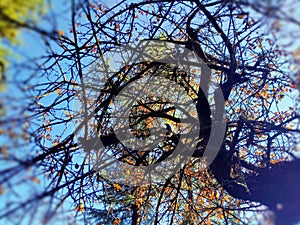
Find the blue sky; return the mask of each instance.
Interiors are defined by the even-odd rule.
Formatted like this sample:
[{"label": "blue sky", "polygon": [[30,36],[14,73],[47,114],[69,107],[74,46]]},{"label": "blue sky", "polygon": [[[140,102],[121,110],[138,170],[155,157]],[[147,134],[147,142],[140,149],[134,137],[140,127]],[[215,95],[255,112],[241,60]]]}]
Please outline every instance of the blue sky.
[{"label": "blue sky", "polygon": [[[18,47],[18,51],[23,52],[21,53],[27,55],[31,57],[43,55],[45,51],[44,45],[39,36],[33,34],[32,32],[28,33],[24,32],[21,36],[21,40],[22,38],[24,43],[21,47]],[[56,0],[54,2],[53,11],[58,13],[56,14],[64,16],[57,17],[57,21],[56,25],[55,30],[62,30],[66,31],[69,30],[68,22],[69,16],[66,9],[66,4],[68,4],[72,1],[62,1]],[[9,93],[13,93],[17,96],[22,96],[23,93],[14,87],[9,85],[8,90]],[[50,224],[59,225],[67,225],[66,221],[69,221],[67,217],[65,221],[61,221],[54,217]],[[109,7],[115,3],[120,2],[117,0],[112,0],[110,1],[103,1],[103,4]],[[45,29],[52,29],[51,25],[49,25],[49,21],[41,22],[41,26]],[[28,196],[29,192],[25,188],[21,190],[20,189],[20,193],[23,197]],[[282,107],[289,106],[294,102],[291,100],[287,100],[283,103]],[[37,219],[30,223],[32,225],[36,225],[41,224],[38,217]],[[294,46],[300,46],[299,41],[294,42],[293,46],[289,48],[295,48]],[[30,218],[29,217],[21,224],[27,224]],[[42,189],[44,184],[42,183],[37,189]],[[4,205],[3,202],[0,198],[0,206]],[[71,205],[66,203],[66,209]],[[285,37],[283,44],[288,41]],[[79,225],[84,223],[78,222]],[[10,222],[5,224],[10,225]],[[290,27],[286,27],[287,30]],[[22,74],[19,75],[22,76]]]},{"label": "blue sky", "polygon": [[[33,32],[26,30],[20,33],[21,44],[12,48],[12,50],[17,56],[16,60],[20,61],[41,56],[47,51],[43,41],[41,40],[40,35],[37,35]],[[57,21],[46,20],[40,22],[39,26],[46,30],[68,30],[68,26],[67,22],[70,17],[67,8],[71,1],[63,1],[57,0],[53,2],[53,11],[58,15],[54,17]],[[10,225],[15,224],[26,225],[24,224],[33,225],[39,225],[43,219],[44,214],[47,210],[47,204],[45,202],[38,207],[39,211],[32,219],[31,214],[25,215],[20,214],[19,217],[9,217],[0,223]],[[33,183],[26,185],[26,183],[20,185],[18,188],[19,199],[10,195],[10,200],[14,199],[17,200],[25,200],[35,194],[42,191],[47,184],[47,181],[41,179],[41,184],[33,184]],[[56,214],[48,224],[61,225],[65,225],[71,222],[69,213],[65,213],[65,215]],[[16,99],[24,97],[24,93],[9,82],[8,84],[7,91],[12,98],[13,95]],[[60,212],[74,208],[70,203],[66,202],[64,206],[60,208]],[[3,196],[0,196],[0,208],[2,208],[6,202],[4,198],[8,198],[9,193]],[[25,69],[18,74],[18,79],[23,79],[28,76]],[[17,151],[21,151],[23,152],[30,151],[31,147],[29,146],[23,146],[25,149],[17,149]],[[15,115],[13,111],[6,110],[7,115]],[[9,70],[7,76],[9,81],[12,75]],[[0,162],[2,168],[9,166],[8,164],[3,165],[3,162]],[[22,223],[16,222],[23,217]],[[23,179],[19,176],[16,176],[15,179]],[[38,83],[43,81],[36,80],[37,84]],[[8,102],[7,108],[8,110],[10,106]],[[0,139],[0,143],[5,140]]]}]

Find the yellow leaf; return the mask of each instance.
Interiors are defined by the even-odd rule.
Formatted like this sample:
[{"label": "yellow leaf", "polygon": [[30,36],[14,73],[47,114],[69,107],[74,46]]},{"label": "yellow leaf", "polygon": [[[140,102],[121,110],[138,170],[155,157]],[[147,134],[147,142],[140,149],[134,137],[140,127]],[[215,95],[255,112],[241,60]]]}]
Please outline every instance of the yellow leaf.
[{"label": "yellow leaf", "polygon": [[122,191],[122,187],[118,184],[115,184],[114,186],[117,191]]},{"label": "yellow leaf", "polygon": [[141,207],[143,203],[143,199],[141,198],[137,198],[136,200],[135,198],[135,203],[138,208],[140,208]]},{"label": "yellow leaf", "polygon": [[248,15],[246,14],[240,14],[236,16],[238,17],[236,18],[242,19],[246,17]]},{"label": "yellow leaf", "polygon": [[85,212],[84,203],[80,202],[82,203],[79,203],[77,207],[76,206],[75,210],[78,211],[80,210],[83,214]]},{"label": "yellow leaf", "polygon": [[58,30],[58,35],[59,39],[61,39],[63,34],[64,34],[64,31],[60,30]]}]

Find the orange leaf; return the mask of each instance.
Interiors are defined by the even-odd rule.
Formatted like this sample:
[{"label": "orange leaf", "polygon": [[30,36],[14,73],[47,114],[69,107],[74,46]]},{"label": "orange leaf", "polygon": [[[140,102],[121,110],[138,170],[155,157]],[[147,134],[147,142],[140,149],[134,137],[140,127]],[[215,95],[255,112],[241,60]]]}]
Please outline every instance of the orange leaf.
[{"label": "orange leaf", "polygon": [[81,203],[78,205],[77,206],[75,209],[77,211],[79,211],[80,210],[83,214],[85,211],[84,205],[85,204]]},{"label": "orange leaf", "polygon": [[121,220],[120,218],[116,218],[113,223],[113,224],[118,225],[120,224]]},{"label": "orange leaf", "polygon": [[240,14],[236,16],[238,17],[236,18],[242,19],[246,17],[248,15],[246,14]]},{"label": "orange leaf", "polygon": [[8,146],[4,145],[1,147],[0,145],[0,155],[1,153],[3,158],[8,158],[7,147]]},{"label": "orange leaf", "polygon": [[4,195],[6,190],[0,185],[0,195]]},{"label": "orange leaf", "polygon": [[34,177],[32,177],[31,180],[36,183],[39,184],[40,184],[40,180],[38,178]]},{"label": "orange leaf", "polygon": [[64,31],[60,30],[58,30],[58,35],[59,39],[61,39],[63,34],[64,34]]},{"label": "orange leaf", "polygon": [[115,184],[114,186],[117,191],[122,191],[122,187],[118,184]]}]

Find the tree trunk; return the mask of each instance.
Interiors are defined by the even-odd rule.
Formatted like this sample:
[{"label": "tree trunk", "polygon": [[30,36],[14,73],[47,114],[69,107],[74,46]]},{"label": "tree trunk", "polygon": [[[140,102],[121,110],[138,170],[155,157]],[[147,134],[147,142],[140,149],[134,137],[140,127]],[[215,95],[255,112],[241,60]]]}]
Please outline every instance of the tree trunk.
[{"label": "tree trunk", "polygon": [[300,158],[290,162],[285,162],[274,164],[267,168],[261,169],[255,173],[242,175],[244,179],[244,183],[239,180],[241,178],[234,178],[231,173],[234,166],[232,160],[228,158],[228,151],[221,149],[218,155],[210,166],[210,169],[218,181],[227,192],[232,196],[239,199],[248,200],[261,203],[268,206],[275,214],[277,225],[283,225],[294,224],[300,221]]}]

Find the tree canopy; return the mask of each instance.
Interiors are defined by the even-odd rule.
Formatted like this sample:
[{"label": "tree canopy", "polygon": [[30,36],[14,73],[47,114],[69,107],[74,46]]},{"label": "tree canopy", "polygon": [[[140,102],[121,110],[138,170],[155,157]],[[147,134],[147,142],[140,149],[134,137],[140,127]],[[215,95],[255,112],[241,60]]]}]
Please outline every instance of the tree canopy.
[{"label": "tree canopy", "polygon": [[[73,224],[81,220],[87,224],[273,224],[294,224],[299,221],[300,194],[299,121],[299,51],[290,49],[291,44],[281,40],[285,24],[299,28],[300,21],[284,10],[285,1],[272,2],[195,0],[191,1],[118,1],[112,6],[96,0],[84,1],[73,0],[65,4],[67,18],[62,30],[55,27],[33,27],[25,23],[23,27],[37,34],[45,50],[40,57],[30,58],[23,62],[12,60],[14,79],[10,84],[21,92],[17,99],[9,92],[3,101],[8,113],[1,117],[0,186],[1,202],[0,218],[13,224],[30,223],[37,220],[51,224],[61,219],[66,223]],[[11,24],[17,23],[20,18],[11,17]],[[0,35],[3,27],[8,25],[0,23]]]},{"label": "tree canopy", "polygon": [[10,49],[10,46],[17,43],[19,41],[17,37],[21,27],[28,26],[33,26],[34,22],[38,19],[38,16],[42,15],[44,10],[44,5],[43,0],[30,0],[25,2],[20,0],[12,1],[7,0],[3,0],[0,4],[0,81],[4,81],[4,72],[7,67],[8,59],[8,55],[12,53]]}]

